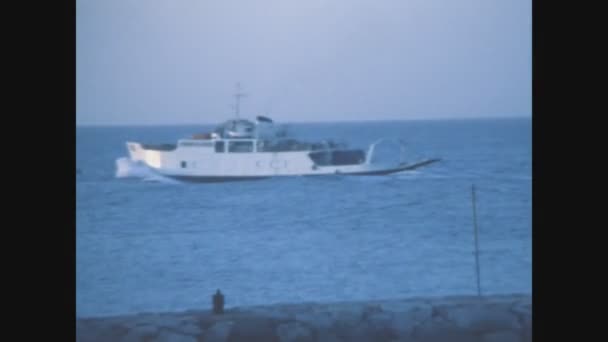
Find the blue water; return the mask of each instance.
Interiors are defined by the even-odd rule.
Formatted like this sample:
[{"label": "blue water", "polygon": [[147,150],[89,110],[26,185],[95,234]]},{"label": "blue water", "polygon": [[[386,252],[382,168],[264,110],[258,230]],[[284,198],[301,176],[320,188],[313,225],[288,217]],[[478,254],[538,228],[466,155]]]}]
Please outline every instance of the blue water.
[{"label": "blue water", "polygon": [[[116,160],[126,156],[125,141],[130,140],[154,143],[166,143],[212,127],[77,127],[77,166],[82,172],[77,178],[77,315],[82,317],[153,311],[175,311],[209,307],[211,294],[219,287],[226,294],[227,306],[290,302],[356,300],[476,293],[471,184],[476,184],[482,291],[487,294],[531,292],[531,119],[498,119],[492,120],[418,121],[355,123],[298,124],[288,126],[291,133],[303,139],[333,138],[361,148],[381,137],[402,138],[407,144],[408,160],[439,157],[443,161],[420,170],[385,176],[349,177],[302,177],[216,184],[181,184],[152,177],[118,178]],[[392,146],[379,147],[378,158],[392,158]]]}]

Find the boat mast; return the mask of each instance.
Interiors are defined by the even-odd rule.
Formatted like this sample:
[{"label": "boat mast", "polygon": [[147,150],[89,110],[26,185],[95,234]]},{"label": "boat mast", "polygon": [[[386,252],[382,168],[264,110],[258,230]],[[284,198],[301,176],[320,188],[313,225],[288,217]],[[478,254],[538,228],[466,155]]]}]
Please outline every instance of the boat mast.
[{"label": "boat mast", "polygon": [[235,114],[237,119],[239,119],[240,105],[240,100],[241,98],[246,96],[247,94],[241,92],[241,88],[240,83],[237,83],[236,87],[235,100]]}]

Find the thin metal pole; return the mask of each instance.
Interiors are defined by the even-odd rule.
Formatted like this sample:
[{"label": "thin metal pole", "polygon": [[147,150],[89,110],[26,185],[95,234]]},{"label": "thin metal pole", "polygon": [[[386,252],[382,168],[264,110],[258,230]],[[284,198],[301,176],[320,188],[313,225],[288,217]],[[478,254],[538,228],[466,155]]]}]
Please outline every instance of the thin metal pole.
[{"label": "thin metal pole", "polygon": [[248,95],[242,92],[241,93],[241,88],[240,83],[237,83],[236,87],[235,100],[235,110],[236,118],[239,119],[240,107],[240,99]]},{"label": "thin metal pole", "polygon": [[482,297],[481,296],[480,277],[479,257],[478,238],[477,213],[476,215],[476,198],[475,185],[472,185],[472,194],[473,216],[474,227],[475,247],[475,254],[476,266],[477,288],[478,296]]}]

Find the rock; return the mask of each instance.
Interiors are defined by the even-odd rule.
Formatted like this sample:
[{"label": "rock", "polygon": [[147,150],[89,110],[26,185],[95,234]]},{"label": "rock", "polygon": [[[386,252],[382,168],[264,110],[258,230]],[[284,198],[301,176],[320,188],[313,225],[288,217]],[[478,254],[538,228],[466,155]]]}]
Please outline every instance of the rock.
[{"label": "rock", "polygon": [[172,331],[166,330],[162,330],[160,333],[153,341],[164,342],[197,342],[196,338],[192,336],[184,335]]},{"label": "rock", "polygon": [[523,330],[522,335],[522,341],[525,342],[531,342],[532,340],[532,326],[530,321],[529,324],[525,324],[522,329]]},{"label": "rock", "polygon": [[130,329],[127,328],[119,324],[112,324],[110,325],[102,328],[102,332],[98,339],[93,339],[94,341],[97,340],[106,340],[104,339],[113,340],[119,340],[128,333]]},{"label": "rock", "polygon": [[508,311],[508,307],[503,308],[482,306],[461,306],[453,308],[445,308],[447,315],[446,319],[455,323],[458,327],[480,333],[502,330],[515,330],[519,328],[518,317],[513,313]]},{"label": "rock", "polygon": [[462,330],[457,327],[454,323],[443,319],[439,317],[434,318],[430,318],[422,322],[419,322],[413,327],[408,335],[399,335],[399,337],[408,336],[412,338],[416,341],[441,341],[443,338],[446,341],[451,341],[451,337],[456,338],[463,334]]},{"label": "rock", "polygon": [[281,342],[299,342],[314,341],[313,333],[310,328],[303,324],[304,323],[294,321],[294,322],[283,323],[277,327],[276,333],[279,338]]},{"label": "rock", "polygon": [[531,300],[529,296],[454,297],[404,300],[393,300],[315,304],[270,305],[251,308],[234,308],[226,311],[224,315],[213,315],[207,310],[160,314],[150,313],[99,318],[81,318],[77,320],[76,332],[78,342],[109,341],[139,341],[143,340],[176,341],[193,341],[197,339],[205,341],[320,341],[327,342],[350,341],[474,341],[484,342],[513,340],[531,342],[532,336]]},{"label": "rock", "polygon": [[347,341],[357,342],[376,341],[380,342],[385,341],[391,341],[398,336],[387,327],[384,328],[375,326],[371,326],[368,324],[361,324],[356,326],[345,334],[347,337]]},{"label": "rock", "polygon": [[187,322],[179,326],[178,331],[183,334],[186,335],[194,336],[198,336],[202,334],[202,332],[201,328],[197,325],[192,323]]},{"label": "rock", "polygon": [[520,342],[521,340],[520,336],[514,332],[512,331],[500,331],[502,332],[497,332],[484,334],[481,340],[483,342]]},{"label": "rock", "polygon": [[[328,331],[332,336],[339,340],[356,342],[359,341],[389,341],[398,335],[392,329],[392,314],[383,312],[381,308],[368,306],[361,311],[358,309],[354,312],[342,311],[335,316],[335,322]],[[320,331],[317,331],[318,335],[322,335]]]},{"label": "rock", "polygon": [[465,331],[457,329],[451,328],[441,328],[428,331],[422,334],[419,333],[411,339],[404,339],[405,341],[426,342],[447,342],[445,341],[454,342],[480,342],[479,336],[469,331]]},{"label": "rock", "polygon": [[228,341],[263,341],[268,342],[279,341],[278,337],[275,333],[275,321],[269,319],[257,317],[249,317],[236,321],[229,335]]},{"label": "rock", "polygon": [[274,310],[271,308],[267,308],[265,309],[258,309],[254,311],[250,312],[247,312],[247,315],[251,316],[251,315],[267,319],[279,321],[280,320],[285,320],[289,319],[291,315],[289,312],[285,312],[278,310]]},{"label": "rock", "polygon": [[412,333],[413,329],[419,326],[424,322],[430,319],[432,310],[430,306],[423,306],[414,308],[407,312],[397,312],[393,314],[393,318],[391,324],[391,330],[399,336],[408,336]]},{"label": "rock", "polygon": [[329,313],[329,318],[330,322],[333,322],[333,327],[340,329],[347,329],[359,323],[362,317],[361,311],[356,309],[352,310],[347,310],[343,308],[340,310],[334,311]]},{"label": "rock", "polygon": [[158,334],[159,330],[158,327],[150,325],[141,325],[135,327],[128,331],[126,335],[120,341],[127,342],[133,342],[146,340],[151,338]]},{"label": "rock", "polygon": [[[389,341],[399,336],[399,333],[393,329],[393,315],[387,312],[379,311],[364,316],[362,321],[358,328],[362,329],[361,334],[365,339],[376,341]],[[355,329],[356,332],[359,329]]]},{"label": "rock", "polygon": [[135,322],[137,322],[137,325],[152,325],[156,326],[160,328],[167,328],[176,330],[184,319],[184,317],[168,314],[143,314],[137,316]]},{"label": "rock", "polygon": [[372,329],[381,330],[391,330],[393,321],[393,314],[386,312],[377,312],[364,316],[363,321],[367,323]]},{"label": "rock", "polygon": [[294,315],[294,319],[307,325],[318,330],[328,329],[333,325],[333,320],[330,316],[330,314],[326,312],[322,312],[314,313],[304,312],[306,313],[297,313]]},{"label": "rock", "polygon": [[234,323],[231,321],[221,321],[212,325],[207,331],[204,335],[203,341],[207,342],[223,342],[227,341]]},{"label": "rock", "polygon": [[415,308],[428,307],[430,306],[426,301],[419,299],[411,299],[407,300],[397,300],[383,301],[379,303],[380,307],[385,311],[396,312],[406,312],[411,310]]},{"label": "rock", "polygon": [[532,311],[532,306],[529,300],[521,300],[514,302],[511,307],[511,311],[521,314],[531,315]]},{"label": "rock", "polygon": [[321,331],[317,331],[317,336],[316,341],[319,342],[341,342],[342,340],[337,336],[333,333],[328,330],[319,330]]}]

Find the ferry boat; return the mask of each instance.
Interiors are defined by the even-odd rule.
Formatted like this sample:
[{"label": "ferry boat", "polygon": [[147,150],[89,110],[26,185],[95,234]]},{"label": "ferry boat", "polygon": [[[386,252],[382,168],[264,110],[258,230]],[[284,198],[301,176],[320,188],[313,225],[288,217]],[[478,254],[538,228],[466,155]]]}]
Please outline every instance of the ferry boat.
[{"label": "ferry boat", "polygon": [[237,91],[236,98],[236,117],[219,125],[211,132],[196,134],[187,138],[180,139],[174,144],[153,145],[136,142],[127,142],[126,145],[131,161],[143,164],[164,176],[183,181],[202,182],[213,182],[260,179],[271,177],[336,175],[383,175],[416,169],[436,162],[440,159],[430,159],[407,163],[401,160],[393,163],[384,163],[372,162],[375,146],[388,139],[381,139],[370,145],[367,150],[356,149],[330,141],[316,142],[304,142],[289,136],[282,127],[277,127],[272,119],[265,116],[257,116],[255,121],[239,118],[239,101],[243,94]]}]

